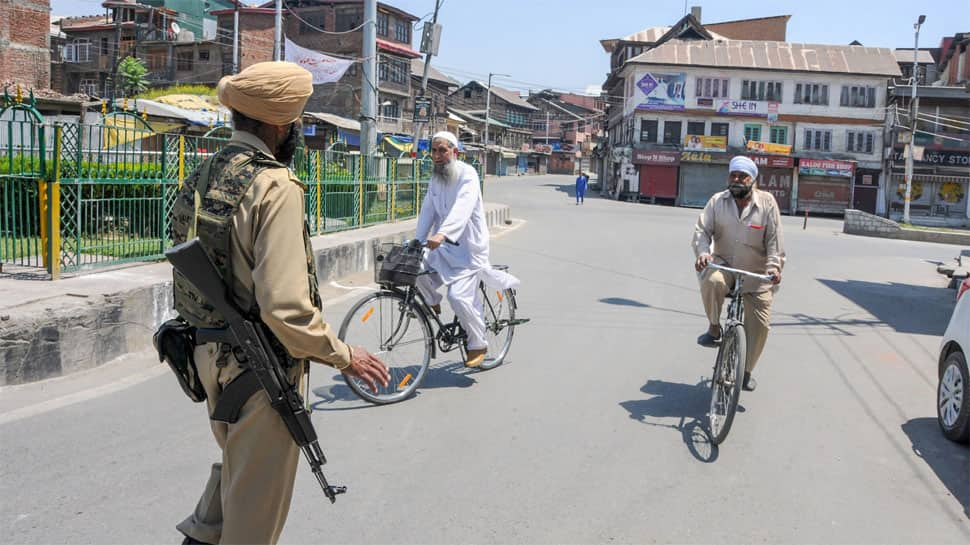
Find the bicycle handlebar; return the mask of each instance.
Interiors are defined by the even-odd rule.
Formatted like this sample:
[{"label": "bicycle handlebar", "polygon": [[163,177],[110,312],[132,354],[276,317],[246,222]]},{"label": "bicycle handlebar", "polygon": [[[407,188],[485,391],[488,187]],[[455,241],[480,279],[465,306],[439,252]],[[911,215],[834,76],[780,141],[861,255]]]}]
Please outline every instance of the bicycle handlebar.
[{"label": "bicycle handlebar", "polygon": [[713,263],[709,263],[706,268],[709,268],[729,272],[759,279],[763,281],[769,282],[773,280],[773,276],[754,273],[739,269],[724,266]]},{"label": "bicycle handlebar", "polygon": [[[427,240],[421,241],[417,239],[413,239],[405,243],[413,247],[418,247],[427,248]],[[445,243],[455,246],[459,246],[459,243],[451,240],[445,237]]]}]

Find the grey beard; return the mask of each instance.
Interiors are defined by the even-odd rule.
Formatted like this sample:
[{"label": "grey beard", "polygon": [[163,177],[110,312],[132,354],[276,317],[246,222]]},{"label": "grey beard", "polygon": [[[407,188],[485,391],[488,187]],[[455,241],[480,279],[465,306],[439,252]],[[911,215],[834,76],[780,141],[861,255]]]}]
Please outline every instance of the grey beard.
[{"label": "grey beard", "polygon": [[433,174],[437,176],[443,183],[448,184],[455,182],[459,176],[458,162],[454,160],[442,165],[435,164],[433,167]]}]

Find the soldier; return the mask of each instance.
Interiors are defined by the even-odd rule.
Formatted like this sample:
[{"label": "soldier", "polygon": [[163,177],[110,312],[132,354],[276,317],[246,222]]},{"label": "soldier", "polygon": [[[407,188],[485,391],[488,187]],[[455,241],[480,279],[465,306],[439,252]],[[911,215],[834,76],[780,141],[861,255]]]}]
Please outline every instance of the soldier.
[{"label": "soldier", "polygon": [[[188,176],[175,204],[173,226],[175,243],[198,237],[221,274],[236,305],[269,329],[276,354],[289,365],[290,381],[300,381],[308,360],[326,363],[348,376],[359,377],[373,388],[376,383],[387,385],[388,371],[382,362],[359,346],[352,349],[338,339],[334,330],[323,320],[314,261],[304,217],[304,187],[287,167],[295,152],[300,132],[300,116],[313,89],[311,74],[294,63],[268,62],[254,64],[236,75],[222,78],[218,87],[219,101],[232,111],[234,132],[230,143]],[[186,537],[182,544],[276,544],[287,517],[300,452],[280,417],[262,391],[241,398],[237,422],[209,421],[222,455],[221,463],[214,464],[206,487],[194,512],[176,527]],[[237,397],[232,382],[245,371],[230,347],[211,343],[195,347],[194,358],[206,394],[210,417],[220,401]],[[176,273],[174,284],[176,311],[193,327],[219,327],[219,319],[190,283]]]}]

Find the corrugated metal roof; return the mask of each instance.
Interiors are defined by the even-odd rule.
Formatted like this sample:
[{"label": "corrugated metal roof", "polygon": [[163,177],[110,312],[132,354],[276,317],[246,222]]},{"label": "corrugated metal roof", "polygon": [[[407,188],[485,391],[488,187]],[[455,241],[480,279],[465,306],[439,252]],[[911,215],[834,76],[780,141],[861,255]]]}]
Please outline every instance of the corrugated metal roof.
[{"label": "corrugated metal roof", "polygon": [[508,90],[492,85],[491,89],[492,93],[512,104],[530,110],[539,110],[537,108],[522,98],[517,91]]},{"label": "corrugated metal roof", "polygon": [[[429,68],[429,79],[441,82],[453,86],[460,86],[460,83],[437,70],[436,70],[432,64]],[[417,58],[411,60],[411,75],[420,78],[423,76],[424,62]]]},{"label": "corrugated metal roof", "polygon": [[[905,63],[912,64],[913,60],[913,48],[908,49],[895,49],[893,52],[898,63]],[[917,62],[920,64],[935,64],[935,61],[930,51],[923,50],[919,50],[917,57]]]},{"label": "corrugated metal roof", "polygon": [[304,112],[304,115],[320,120],[340,128],[359,132],[361,129],[361,125],[359,121],[346,118],[334,114],[319,112]]},{"label": "corrugated metal roof", "polygon": [[897,76],[901,75],[895,56],[889,48],[807,44],[767,41],[724,40],[706,41],[671,40],[632,59],[632,63],[706,66],[728,68],[751,68],[755,69]]}]

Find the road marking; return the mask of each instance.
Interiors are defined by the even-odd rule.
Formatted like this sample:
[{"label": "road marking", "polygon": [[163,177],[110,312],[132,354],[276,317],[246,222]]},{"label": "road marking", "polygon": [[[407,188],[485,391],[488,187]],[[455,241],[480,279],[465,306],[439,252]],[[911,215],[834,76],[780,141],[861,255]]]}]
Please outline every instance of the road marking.
[{"label": "road marking", "polygon": [[0,414],[0,426],[9,423],[49,412],[115,392],[134,386],[168,372],[167,365],[158,364],[129,376],[118,379],[108,384],[84,390],[20,408]]}]

